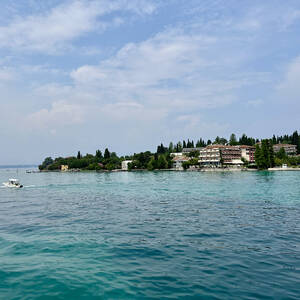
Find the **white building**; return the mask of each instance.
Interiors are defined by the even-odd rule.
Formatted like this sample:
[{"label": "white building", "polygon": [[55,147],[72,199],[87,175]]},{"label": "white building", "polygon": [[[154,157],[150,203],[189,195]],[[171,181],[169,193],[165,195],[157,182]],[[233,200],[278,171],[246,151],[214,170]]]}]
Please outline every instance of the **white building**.
[{"label": "white building", "polygon": [[177,156],[173,158],[174,165],[173,163],[173,165],[176,170],[183,170],[183,168],[182,163],[185,162],[189,160],[190,159],[182,155],[179,156]]},{"label": "white building", "polygon": [[221,165],[221,159],[220,148],[216,146],[206,146],[208,147],[204,148],[200,151],[199,160],[200,165],[205,166],[217,167]]},{"label": "white building", "polygon": [[128,164],[132,162],[132,160],[125,160],[124,162],[123,160],[121,167],[122,165],[122,170],[127,171],[128,171]]}]

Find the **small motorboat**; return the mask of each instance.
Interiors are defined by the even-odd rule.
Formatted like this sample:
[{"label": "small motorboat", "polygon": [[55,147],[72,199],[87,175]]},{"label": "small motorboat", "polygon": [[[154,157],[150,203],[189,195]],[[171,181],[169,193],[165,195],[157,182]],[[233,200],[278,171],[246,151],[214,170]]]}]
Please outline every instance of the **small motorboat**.
[{"label": "small motorboat", "polygon": [[9,179],[9,181],[8,182],[4,182],[3,185],[6,187],[21,188],[24,186],[20,184],[18,180],[19,179]]}]

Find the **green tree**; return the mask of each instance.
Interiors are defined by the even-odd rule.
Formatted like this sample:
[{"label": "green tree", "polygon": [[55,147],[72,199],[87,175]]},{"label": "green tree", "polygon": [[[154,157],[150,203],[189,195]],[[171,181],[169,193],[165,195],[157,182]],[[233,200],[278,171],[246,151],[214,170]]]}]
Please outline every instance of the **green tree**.
[{"label": "green tree", "polygon": [[168,167],[168,163],[166,159],[165,155],[160,155],[157,162],[157,168],[160,169],[167,169]]},{"label": "green tree", "polygon": [[269,140],[269,167],[273,168],[275,165],[275,158],[274,153],[273,144],[272,140]]},{"label": "green tree", "polygon": [[237,136],[233,133],[232,133],[229,140],[229,144],[232,146],[239,144],[238,143],[236,137]]},{"label": "green tree", "polygon": [[255,159],[256,164],[258,168],[259,169],[263,169],[263,160],[261,148],[258,143],[257,145],[256,143]]},{"label": "green tree", "polygon": [[81,153],[80,152],[79,150],[77,154],[77,159],[81,159],[82,157]]},{"label": "green tree", "polygon": [[277,158],[282,159],[286,159],[287,157],[286,153],[284,148],[280,148],[280,149],[276,155]]},{"label": "green tree", "polygon": [[150,171],[154,170],[155,168],[155,161],[153,156],[148,163],[147,165],[147,169]]},{"label": "green tree", "polygon": [[96,150],[96,155],[95,156],[99,162],[103,157],[102,152],[100,150]]},{"label": "green tree", "polygon": [[110,157],[110,153],[108,149],[109,148],[106,148],[104,154],[104,159],[109,159]]},{"label": "green tree", "polygon": [[269,167],[270,165],[270,160],[269,149],[269,145],[268,140],[264,139],[265,140],[262,140],[261,148],[262,164],[263,169],[265,169]]},{"label": "green tree", "polygon": [[197,149],[196,151],[192,151],[188,153],[188,156],[191,157],[198,158],[200,154],[200,153]]},{"label": "green tree", "polygon": [[45,158],[43,162],[39,167],[40,170],[44,170],[45,169],[49,166],[54,163],[53,159],[50,157],[46,157],[48,158]]}]

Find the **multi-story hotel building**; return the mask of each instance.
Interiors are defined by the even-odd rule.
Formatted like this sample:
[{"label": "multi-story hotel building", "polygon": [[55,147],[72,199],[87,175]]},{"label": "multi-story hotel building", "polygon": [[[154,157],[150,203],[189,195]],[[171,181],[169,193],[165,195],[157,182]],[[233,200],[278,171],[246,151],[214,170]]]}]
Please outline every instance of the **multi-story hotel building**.
[{"label": "multi-story hotel building", "polygon": [[277,153],[279,152],[282,147],[284,149],[286,154],[289,155],[296,155],[297,151],[297,149],[296,145],[288,144],[277,144],[273,145],[274,152]]},{"label": "multi-story hotel building", "polygon": [[242,145],[238,147],[242,148],[241,149],[241,157],[243,158],[250,163],[255,163],[255,147],[253,146]]},{"label": "multi-story hotel building", "polygon": [[214,166],[216,167],[221,166],[221,155],[220,148],[217,146],[219,145],[210,145],[206,147],[199,151],[200,152],[199,159],[199,163],[203,166]]},{"label": "multi-story hotel building", "polygon": [[254,153],[255,155],[255,147],[251,146],[241,145],[234,146],[226,145],[210,145],[200,151],[199,161],[201,165],[208,166],[220,166],[221,164],[226,165],[243,165],[242,158],[251,163],[255,163]]}]

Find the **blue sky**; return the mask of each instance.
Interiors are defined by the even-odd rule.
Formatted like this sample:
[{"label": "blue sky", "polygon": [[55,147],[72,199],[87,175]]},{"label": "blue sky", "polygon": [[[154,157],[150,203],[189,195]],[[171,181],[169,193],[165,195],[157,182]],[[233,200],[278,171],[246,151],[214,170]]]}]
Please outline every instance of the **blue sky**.
[{"label": "blue sky", "polygon": [[3,0],[0,4],[0,124],[1,150],[0,164],[25,163],[39,163],[45,156],[73,155],[79,150],[83,153],[94,153],[96,149],[108,147],[119,154],[124,154],[154,149],[159,142],[167,143],[184,139],[213,138],[217,135],[227,137],[233,132],[239,135],[243,133],[260,138],[299,130],[300,113],[300,2],[295,0],[278,1],[198,0],[103,0],[93,1],[23,0],[17,1]]}]

